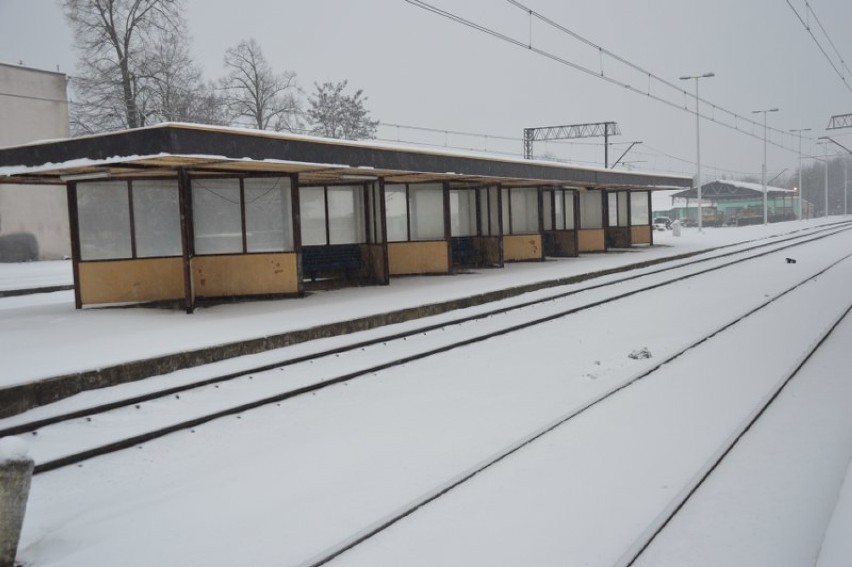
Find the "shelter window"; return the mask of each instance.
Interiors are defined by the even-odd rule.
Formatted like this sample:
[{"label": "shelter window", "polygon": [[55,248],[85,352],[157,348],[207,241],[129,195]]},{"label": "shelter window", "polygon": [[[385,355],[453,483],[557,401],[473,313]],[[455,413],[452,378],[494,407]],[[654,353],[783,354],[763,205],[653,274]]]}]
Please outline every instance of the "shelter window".
[{"label": "shelter window", "polygon": [[182,254],[182,245],[180,233],[180,220],[179,191],[175,182],[153,181],[132,181],[131,186],[136,246],[136,257],[151,257],[178,256]]},{"label": "shelter window", "polygon": [[572,230],[574,227],[574,199],[572,190],[560,188],[543,190],[542,195],[542,199],[544,230]]},{"label": "shelter window", "polygon": [[646,225],[650,224],[649,197],[650,193],[646,191],[630,192],[630,209],[631,225]]},{"label": "shelter window", "polygon": [[477,190],[479,202],[481,236],[496,236],[500,235],[500,219],[501,209],[499,205],[500,199],[500,188],[497,186],[483,187]]},{"label": "shelter window", "polygon": [[302,186],[299,191],[300,197],[302,246],[321,246],[337,244],[347,244],[362,243],[366,241],[365,220],[365,194],[363,185],[347,185],[343,186]]},{"label": "shelter window", "polygon": [[442,184],[436,183],[424,184],[386,184],[385,192],[388,241],[420,241],[445,240],[444,206],[444,189]]},{"label": "shelter window", "polygon": [[246,229],[246,252],[269,252],[293,250],[292,217],[290,182],[289,178],[244,178],[245,221]]},{"label": "shelter window", "polygon": [[580,212],[580,229],[599,229],[603,228],[603,213],[601,193],[597,191],[584,191],[579,194]]},{"label": "shelter window", "polygon": [[134,258],[179,256],[182,250],[178,198],[178,189],[176,180],[129,181],[86,182],[76,184],[76,190],[81,261]]},{"label": "shelter window", "polygon": [[254,178],[192,179],[193,217],[195,241],[195,253],[200,255],[219,254],[237,254],[255,252],[274,252],[293,251],[291,197],[290,192],[291,180],[284,177],[260,177]]},{"label": "shelter window", "polygon": [[628,208],[629,210],[628,199],[629,193],[626,191],[616,191],[607,193],[608,205],[608,225],[611,227],[625,227],[629,226],[629,219]]},{"label": "shelter window", "polygon": [[503,233],[512,235],[525,234],[535,234],[540,232],[539,221],[539,211],[538,188],[504,188],[502,196]]},{"label": "shelter window", "polygon": [[477,194],[476,190],[466,190],[450,190],[450,202],[451,236],[475,236],[478,234],[477,225]]}]

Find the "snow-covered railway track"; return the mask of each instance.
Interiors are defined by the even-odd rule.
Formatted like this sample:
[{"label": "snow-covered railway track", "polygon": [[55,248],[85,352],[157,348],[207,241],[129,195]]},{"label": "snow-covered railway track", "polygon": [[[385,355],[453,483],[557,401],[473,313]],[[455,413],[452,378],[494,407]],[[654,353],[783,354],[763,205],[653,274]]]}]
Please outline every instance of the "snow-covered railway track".
[{"label": "snow-covered railway track", "polygon": [[807,347],[791,370],[772,387],[726,440],[722,443],[691,480],[685,484],[664,510],[640,536],[614,567],[632,567],[654,541],[677,516],[688,502],[717,469],[724,460],[778,399],[782,392],[800,373],[805,366],[820,350],[827,341],[852,312],[852,302],[842,310],[834,321]]},{"label": "snow-covered railway track", "polygon": [[[705,258],[611,281],[497,308],[483,309],[474,314],[310,353],[242,372],[212,378],[49,418],[9,426],[0,431],[0,436],[12,434],[30,434],[39,473],[140,444],[173,432],[190,429],[218,418],[240,414],[258,407],[282,401],[410,362],[525,329],[645,292],[836,234],[842,226],[817,234],[798,235],[770,244],[764,243],[711,258]],[[128,411],[135,415],[132,421],[145,426],[129,432],[120,425]],[[503,322],[497,315],[517,314],[519,310],[527,311],[522,320]],[[287,386],[282,389],[280,372],[287,370]],[[564,304],[568,299],[577,303]]]},{"label": "snow-covered railway track", "polygon": [[[356,553],[353,565],[395,565],[386,549],[373,556],[369,552],[359,555],[359,546],[421,510],[428,510],[430,505],[454,494],[467,483],[514,459],[522,460],[523,450],[530,448],[553,434],[568,436],[574,421],[596,408],[605,407],[606,403],[631,387],[649,380],[669,369],[671,363],[678,361],[685,365],[691,356],[704,356],[713,349],[712,339],[721,336],[762,312],[775,307],[785,298],[839,266],[850,261],[852,254],[847,254],[824,268],[754,307],[630,379],[595,397],[480,463],[442,484],[388,516],[349,537],[303,564],[299,567],[317,567],[331,563],[336,565],[338,557],[344,559],[343,564],[349,564],[345,557],[350,550]],[[659,507],[660,511],[647,526],[636,535],[633,543],[622,547],[623,551],[616,561],[599,563],[616,567],[631,567],[652,542],[677,515],[686,503],[779,396],[786,387],[852,311],[852,304],[847,304],[833,321],[800,352],[796,351],[797,357],[792,369],[785,373],[766,391],[761,393],[759,401],[714,450],[701,466],[676,492],[675,496]],[[622,467],[627,471],[632,457],[628,455]],[[370,549],[384,549],[386,542]],[[608,462],[609,466],[619,468],[615,462]],[[494,564],[494,560],[487,560],[482,564]],[[565,564],[575,564],[573,558]],[[455,508],[466,509],[466,504]],[[580,564],[594,564],[584,561]],[[443,564],[439,559],[436,564]]]}]

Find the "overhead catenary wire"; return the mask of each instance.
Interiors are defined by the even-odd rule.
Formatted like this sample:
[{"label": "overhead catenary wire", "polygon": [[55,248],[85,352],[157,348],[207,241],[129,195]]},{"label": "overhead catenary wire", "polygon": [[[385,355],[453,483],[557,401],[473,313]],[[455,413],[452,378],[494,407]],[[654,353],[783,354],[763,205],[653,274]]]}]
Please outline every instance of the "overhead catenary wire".
[{"label": "overhead catenary wire", "polygon": [[[603,80],[677,109],[694,113],[687,105],[678,103],[651,92],[640,89],[606,74],[603,70],[597,71],[543,49],[527,43],[438,7],[421,0],[403,0],[414,6],[441,16],[521,48],[525,49],[586,74]],[[704,104],[713,112],[700,111],[698,115],[707,120],[759,140],[763,141],[763,136],[753,132],[758,125],[763,132],[763,125],[758,123],[747,117],[736,113],[703,98],[696,99]],[[606,54],[643,73],[647,74],[687,97],[697,98],[678,86],[647,71],[638,66],[579,36],[581,41],[595,48],[602,54]],[[792,153],[798,153],[798,150],[768,138],[767,143]],[[538,13],[513,0],[507,0],[519,8],[539,17]],[[792,136],[787,131],[769,127],[766,131],[775,133],[780,136]],[[729,116],[733,121],[733,125],[716,116],[717,112]],[[751,126],[752,132],[740,127],[740,121]],[[559,27],[573,36],[574,32],[563,27]],[[551,23],[548,19],[541,16],[545,22]]]},{"label": "overhead catenary wire", "polygon": [[[679,85],[657,75],[652,72],[597,44],[546,16],[534,10],[517,0],[505,0],[510,4],[536,17],[541,21],[562,32],[605,55],[648,77],[648,89],[644,92],[627,85],[623,85],[636,92],[650,96],[652,78],[662,84],[684,95],[684,107],[687,106],[686,99],[696,100],[710,107],[713,112],[710,116],[701,115],[709,120],[715,122],[715,111],[719,111],[729,115],[737,121],[741,120],[750,123],[753,127],[758,126],[763,127],[762,123],[756,122],[748,117],[727,109],[708,100],[698,97],[688,92]],[[767,126],[767,130],[783,135],[790,135],[787,131]],[[793,149],[780,146],[791,151]]]},{"label": "overhead catenary wire", "polygon": [[[811,28],[799,12],[793,5],[790,0],[786,0],[786,2],[810,36],[828,62],[844,84],[844,85],[852,94],[852,87],[843,73],[838,67],[814,34]],[[837,54],[840,60],[841,66],[849,70],[839,53],[815,13],[806,0],[805,3],[807,8],[814,17],[817,22],[819,27],[822,31]]]}]

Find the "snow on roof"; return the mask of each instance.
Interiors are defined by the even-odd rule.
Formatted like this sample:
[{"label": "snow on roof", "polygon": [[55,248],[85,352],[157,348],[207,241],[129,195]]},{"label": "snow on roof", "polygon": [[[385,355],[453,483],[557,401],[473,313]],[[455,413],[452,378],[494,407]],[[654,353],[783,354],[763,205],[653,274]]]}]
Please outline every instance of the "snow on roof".
[{"label": "snow on roof", "polygon": [[[763,193],[763,186],[762,184],[733,180],[720,180],[713,181],[713,183],[727,184],[732,186],[755,191]],[[767,186],[766,188],[768,192],[797,193],[794,191],[774,186]]]},{"label": "snow on roof", "polygon": [[[445,149],[427,149],[409,146],[402,142],[377,142],[373,140],[344,140],[284,132],[277,132],[247,128],[203,125],[199,124],[175,122],[165,122],[155,125],[134,129],[134,131],[155,130],[169,127],[283,140],[312,142],[333,146],[379,150],[411,152],[415,154],[465,158],[494,161],[502,163],[531,165],[562,170],[571,169],[579,171],[683,180],[688,178],[684,176],[632,170],[628,172],[599,167],[543,160],[530,160],[517,157],[496,156],[489,153],[465,150]],[[114,163],[142,159],[149,156],[116,156],[106,160],[91,160],[87,163],[82,159],[59,163],[46,163],[28,168],[17,166],[0,167],[0,175],[16,175],[91,165],[107,165]],[[44,144],[76,140],[91,140],[107,137],[122,132],[108,132],[71,138],[39,141],[13,146],[17,148],[32,147]],[[675,184],[657,184],[649,183],[646,187],[658,189],[683,189]],[[223,159],[238,161],[233,158],[216,155],[203,155],[193,154],[193,157]],[[347,167],[335,164],[331,167]]]}]

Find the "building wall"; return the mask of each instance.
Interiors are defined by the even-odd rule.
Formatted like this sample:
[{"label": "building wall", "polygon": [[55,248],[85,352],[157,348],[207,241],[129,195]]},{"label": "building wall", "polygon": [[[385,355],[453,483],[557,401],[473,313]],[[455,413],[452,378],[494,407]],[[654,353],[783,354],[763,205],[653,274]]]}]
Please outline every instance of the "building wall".
[{"label": "building wall", "polygon": [[[63,74],[0,63],[0,147],[20,144],[47,139],[66,138],[70,135],[67,96],[67,77]],[[70,256],[70,246],[65,186],[0,185],[0,235],[23,232],[34,234],[38,242],[40,259],[55,259]]]}]

